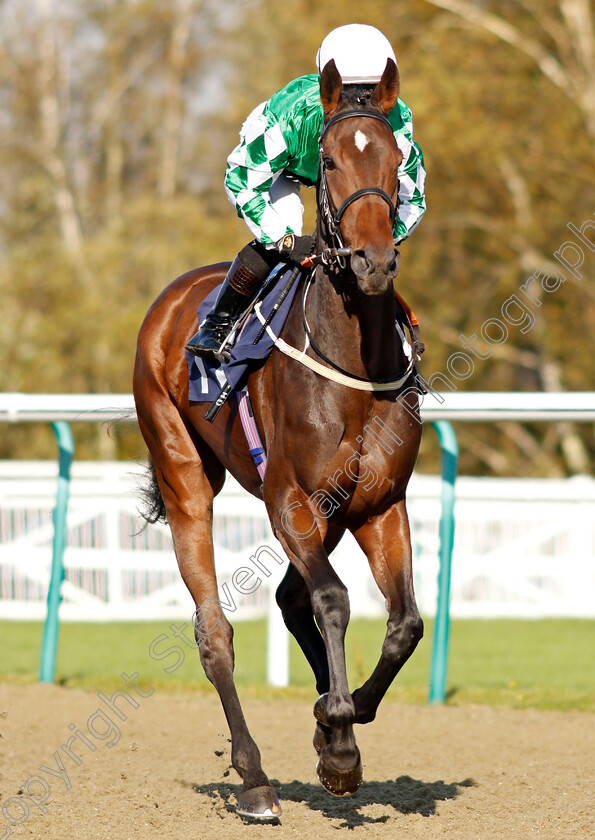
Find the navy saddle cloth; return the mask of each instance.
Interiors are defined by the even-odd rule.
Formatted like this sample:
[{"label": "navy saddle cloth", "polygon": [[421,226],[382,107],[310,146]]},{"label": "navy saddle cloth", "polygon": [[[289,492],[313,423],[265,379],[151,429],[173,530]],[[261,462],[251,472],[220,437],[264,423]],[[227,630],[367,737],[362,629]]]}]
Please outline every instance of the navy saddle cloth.
[{"label": "navy saddle cloth", "polygon": [[[245,384],[249,373],[261,365],[269,355],[275,344],[266,331],[255,346],[254,341],[263,326],[261,322],[253,312],[246,322],[232,350],[229,363],[223,364],[198,357],[186,351],[186,356],[189,378],[189,400],[193,402],[214,401],[225,384],[230,384],[232,392],[240,390]],[[287,280],[291,267],[286,270],[280,270],[260,305],[261,314],[266,320],[276,303]],[[271,321],[270,326],[274,334],[278,336],[285,322],[300,281],[296,281]],[[220,286],[217,286],[202,302],[198,310],[198,324],[202,323],[215,302]]]}]

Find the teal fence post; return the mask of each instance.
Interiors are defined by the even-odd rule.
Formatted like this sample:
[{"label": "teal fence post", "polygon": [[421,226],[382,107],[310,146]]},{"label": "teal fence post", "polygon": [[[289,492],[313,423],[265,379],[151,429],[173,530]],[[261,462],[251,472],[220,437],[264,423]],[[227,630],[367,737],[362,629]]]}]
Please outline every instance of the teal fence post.
[{"label": "teal fence post", "polygon": [[454,538],[454,527],[455,481],[457,473],[458,447],[454,429],[449,421],[435,421],[433,425],[438,435],[442,454],[441,469],[442,480],[440,534],[440,563],[438,579],[438,595],[430,677],[429,704],[441,704],[445,702],[450,616],[449,612],[452,553]]},{"label": "teal fence post", "polygon": [[59,607],[61,600],[61,586],[64,575],[64,566],[63,561],[66,542],[66,525],[70,486],[70,469],[74,454],[74,443],[70,427],[66,422],[59,421],[52,424],[59,445],[59,469],[56,505],[53,516],[54,528],[52,563],[47,603],[47,610],[41,654],[40,682],[53,682],[54,678],[59,629]]}]

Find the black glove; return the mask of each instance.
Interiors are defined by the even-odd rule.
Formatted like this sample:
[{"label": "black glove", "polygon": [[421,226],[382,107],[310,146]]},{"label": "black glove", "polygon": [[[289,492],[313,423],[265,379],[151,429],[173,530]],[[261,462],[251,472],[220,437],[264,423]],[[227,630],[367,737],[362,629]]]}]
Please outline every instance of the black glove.
[{"label": "black glove", "polygon": [[277,248],[281,257],[285,261],[300,264],[306,257],[311,256],[314,248],[315,240],[314,235],[297,236],[293,234],[288,234],[281,239],[277,244]]}]

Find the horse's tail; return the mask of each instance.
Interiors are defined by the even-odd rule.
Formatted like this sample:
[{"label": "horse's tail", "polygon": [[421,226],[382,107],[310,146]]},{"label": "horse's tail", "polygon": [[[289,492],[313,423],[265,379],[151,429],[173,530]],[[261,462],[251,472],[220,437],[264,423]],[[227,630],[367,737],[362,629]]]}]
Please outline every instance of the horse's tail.
[{"label": "horse's tail", "polygon": [[161,521],[165,524],[167,521],[165,505],[157,479],[154,464],[150,456],[140,489],[140,494],[142,502],[142,506],[139,512],[146,522],[151,524]]}]

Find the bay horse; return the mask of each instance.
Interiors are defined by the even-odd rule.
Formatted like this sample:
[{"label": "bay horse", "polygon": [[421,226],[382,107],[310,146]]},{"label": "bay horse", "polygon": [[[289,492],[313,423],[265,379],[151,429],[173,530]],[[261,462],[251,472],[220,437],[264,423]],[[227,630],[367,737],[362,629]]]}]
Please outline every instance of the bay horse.
[{"label": "bay horse", "polygon": [[[422,430],[412,367],[396,327],[393,280],[399,268],[393,237],[398,188],[398,167],[403,159],[386,116],[398,98],[400,75],[390,59],[371,97],[354,98],[355,87],[344,87],[332,60],[320,75],[324,122],[320,141],[321,167],[318,188],[317,249],[338,244],[352,253],[317,266],[309,283],[300,284],[281,334],[286,344],[305,349],[306,362],[317,357],[326,371],[338,368],[336,382],[274,348],[266,362],[249,375],[248,384],[255,420],[268,461],[263,481],[258,474],[239,421],[236,400],[227,400],[213,424],[204,419],[205,403],[190,403],[184,346],[194,331],[198,303],[225,277],[228,263],[193,270],[171,283],[153,303],[140,329],[134,376],[134,391],[139,423],[151,457],[159,500],[170,526],[179,569],[199,613],[207,603],[210,620],[196,620],[195,633],[204,670],[219,694],[232,736],[232,764],[243,780],[236,812],[260,819],[274,819],[282,813],[278,799],[261,765],[261,754],[249,731],[234,684],[233,631],[219,603],[212,538],[213,498],[223,487],[226,469],[253,495],[264,500],[273,531],[291,562],[275,596],[285,622],[313,668],[319,698],[314,707],[318,775],[323,785],[337,796],[357,791],[364,773],[352,726],[372,721],[382,698],[424,633],[413,592],[410,537],[405,491],[416,460]],[[348,592],[328,560],[346,530],[351,531],[367,558],[388,610],[387,630],[378,663],[367,681],[351,694],[346,673],[344,638],[350,614]]]}]

